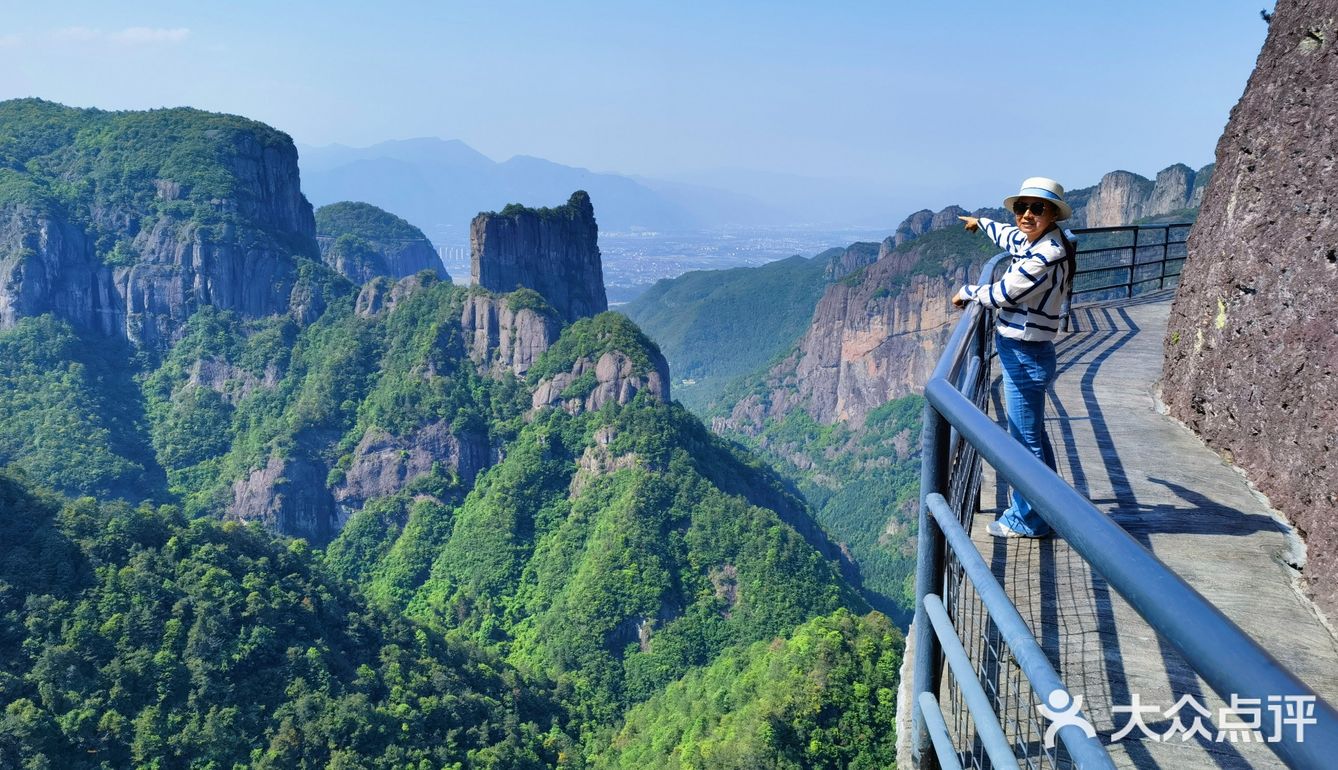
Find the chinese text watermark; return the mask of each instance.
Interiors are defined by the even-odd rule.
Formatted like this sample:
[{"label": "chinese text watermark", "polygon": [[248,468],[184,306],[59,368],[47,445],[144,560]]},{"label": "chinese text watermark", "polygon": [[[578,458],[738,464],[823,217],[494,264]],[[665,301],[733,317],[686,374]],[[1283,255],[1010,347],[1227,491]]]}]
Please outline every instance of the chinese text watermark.
[{"label": "chinese text watermark", "polygon": [[[1291,732],[1297,743],[1305,740],[1305,726],[1317,724],[1314,714],[1316,699],[1315,695],[1271,695],[1264,698],[1244,698],[1233,694],[1228,705],[1217,710],[1217,719],[1212,722],[1213,712],[1191,695],[1184,695],[1167,709],[1155,704],[1144,704],[1139,694],[1133,693],[1129,706],[1116,705],[1110,710],[1119,729],[1108,738],[1111,743],[1125,739],[1137,730],[1142,738],[1158,742],[1196,738],[1210,742],[1281,742]],[[1053,748],[1057,732],[1063,727],[1077,726],[1089,737],[1095,737],[1097,731],[1081,713],[1083,696],[1070,694],[1062,689],[1055,689],[1037,709],[1051,722],[1043,737],[1046,748]],[[1166,726],[1159,731],[1148,725],[1147,717]],[[1120,715],[1129,715],[1120,727]]]}]

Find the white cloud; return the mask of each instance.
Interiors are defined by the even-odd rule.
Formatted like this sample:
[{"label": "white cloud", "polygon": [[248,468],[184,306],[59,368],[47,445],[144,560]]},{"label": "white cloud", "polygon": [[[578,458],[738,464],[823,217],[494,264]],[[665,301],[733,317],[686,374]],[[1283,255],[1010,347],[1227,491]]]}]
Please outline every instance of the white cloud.
[{"label": "white cloud", "polygon": [[128,45],[153,44],[161,43],[170,44],[178,44],[184,42],[191,32],[188,28],[165,28],[131,27],[112,34],[108,37],[115,42]]},{"label": "white cloud", "polygon": [[76,42],[90,42],[98,39],[104,36],[104,33],[99,30],[86,27],[68,27],[57,30],[53,36],[58,40]]},{"label": "white cloud", "polygon": [[190,34],[189,28],[171,28],[131,27],[112,32],[94,28],[76,26],[59,29],[53,35],[57,40],[83,43],[104,41],[127,46],[166,44],[178,44],[184,42]]}]

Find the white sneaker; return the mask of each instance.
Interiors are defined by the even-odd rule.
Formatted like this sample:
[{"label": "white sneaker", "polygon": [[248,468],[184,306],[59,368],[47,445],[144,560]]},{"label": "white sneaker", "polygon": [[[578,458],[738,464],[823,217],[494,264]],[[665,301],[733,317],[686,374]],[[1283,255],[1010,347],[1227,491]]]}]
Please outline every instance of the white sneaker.
[{"label": "white sneaker", "polygon": [[988,524],[987,528],[987,532],[994,537],[1009,538],[1024,538],[1029,536],[1015,530],[1006,525],[1002,521],[996,520]]}]

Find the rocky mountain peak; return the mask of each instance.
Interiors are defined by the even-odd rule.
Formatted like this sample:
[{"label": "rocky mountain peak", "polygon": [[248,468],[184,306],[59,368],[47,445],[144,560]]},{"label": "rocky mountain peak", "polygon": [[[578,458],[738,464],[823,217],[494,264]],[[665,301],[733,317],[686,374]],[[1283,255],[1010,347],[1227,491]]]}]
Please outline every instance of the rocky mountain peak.
[{"label": "rocky mountain peak", "polygon": [[669,366],[659,348],[626,317],[616,312],[606,312],[594,317],[581,320],[566,328],[559,339],[531,367],[527,377],[534,385],[532,404],[534,409],[549,406],[560,407],[571,413],[596,411],[609,403],[625,405],[642,392],[663,404],[670,401]]},{"label": "rocky mountain peak", "polygon": [[1071,191],[1067,197],[1074,210],[1074,216],[1069,227],[1104,227],[1130,224],[1138,220],[1175,215],[1198,207],[1204,188],[1213,171],[1212,163],[1196,172],[1183,164],[1174,164],[1158,172],[1154,181],[1130,171],[1120,170],[1110,172],[1094,187]]},{"label": "rocky mountain peak", "polygon": [[474,284],[497,293],[508,293],[522,287],[537,291],[567,323],[604,312],[608,307],[598,243],[598,229],[589,195],[578,189],[562,207],[532,209],[513,203],[499,212],[480,213],[471,224],[471,271]]}]

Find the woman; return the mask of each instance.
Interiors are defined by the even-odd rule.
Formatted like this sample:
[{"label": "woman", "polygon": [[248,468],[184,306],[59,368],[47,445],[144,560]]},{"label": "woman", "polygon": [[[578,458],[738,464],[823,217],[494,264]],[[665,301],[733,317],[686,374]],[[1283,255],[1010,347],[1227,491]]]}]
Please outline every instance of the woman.
[{"label": "woman", "polygon": [[[1056,466],[1054,452],[1044,425],[1045,396],[1056,375],[1055,337],[1059,331],[1063,310],[1070,294],[1074,264],[1074,249],[1057,223],[1068,219],[1073,212],[1063,198],[1064,188],[1056,181],[1041,177],[1025,179],[1018,194],[1004,199],[1004,205],[1016,214],[1016,227],[983,218],[961,217],[968,232],[981,230],[1013,258],[1003,278],[991,284],[963,286],[952,299],[958,308],[975,301],[997,311],[995,345],[1001,364],[1008,425],[1011,435],[1053,470]],[[1010,508],[986,529],[996,537],[1046,537],[1051,528],[1016,490],[1010,491]]]}]

